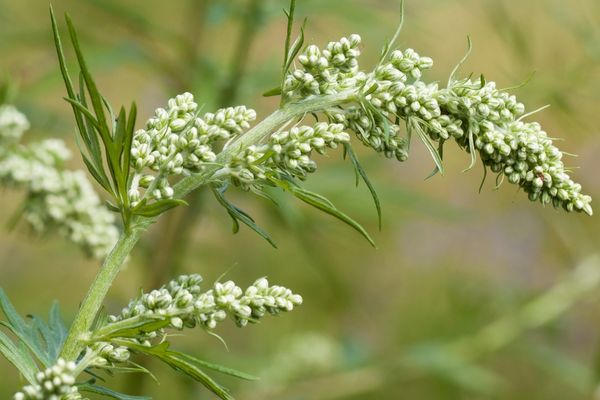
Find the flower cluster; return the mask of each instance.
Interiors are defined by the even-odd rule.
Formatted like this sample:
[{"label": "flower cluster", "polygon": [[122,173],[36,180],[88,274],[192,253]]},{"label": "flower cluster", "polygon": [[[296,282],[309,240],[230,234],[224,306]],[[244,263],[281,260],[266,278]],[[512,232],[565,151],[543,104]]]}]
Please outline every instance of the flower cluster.
[{"label": "flower cluster", "polygon": [[97,355],[91,363],[91,365],[96,366],[102,366],[108,364],[114,364],[123,363],[128,361],[131,355],[129,349],[123,346],[116,346],[109,343],[103,342],[98,342],[93,345],[93,350]]},{"label": "flower cluster", "polygon": [[[297,100],[313,95],[338,93],[344,90],[355,90],[357,101],[324,111],[331,122],[342,125],[346,131],[353,131],[363,143],[388,157],[404,161],[408,156],[409,139],[415,130],[426,142],[438,142],[440,147],[452,137],[466,151],[477,151],[486,167],[503,176],[507,176],[509,181],[520,186],[532,200],[561,207],[568,211],[580,211],[592,215],[591,197],[582,194],[580,185],[572,181],[562,161],[562,153],[537,123],[525,123],[520,120],[526,116],[524,105],[506,91],[497,89],[495,83],[482,78],[478,81],[451,79],[447,88],[441,88],[435,83],[428,84],[422,81],[423,72],[433,66],[432,58],[421,56],[412,49],[392,51],[371,73],[360,72],[357,61],[360,37],[353,35],[348,39],[330,43],[323,51],[311,45],[297,58],[302,67],[289,73],[284,79],[283,94],[285,100]],[[400,121],[404,121],[408,132],[406,136],[401,133]]]},{"label": "flower cluster", "polygon": [[24,132],[29,129],[30,126],[26,116],[19,111],[12,105],[0,105],[0,144],[7,142],[15,142],[19,140]]},{"label": "flower cluster", "polygon": [[75,378],[74,373],[77,365],[73,362],[67,362],[60,357],[55,365],[36,375],[36,383],[23,387],[22,391],[15,394],[13,400],[84,400],[75,385]]},{"label": "flower cluster", "polygon": [[296,97],[305,97],[310,95],[329,94],[335,93],[344,88],[355,86],[358,77],[358,63],[357,59],[360,54],[359,48],[361,39],[359,35],[354,34],[335,42],[330,42],[323,51],[314,45],[309,46],[297,59],[303,68],[297,69],[286,76],[283,86],[284,96],[289,98]]},{"label": "flower cluster", "polygon": [[210,290],[203,292],[201,288],[202,279],[200,275],[183,275],[157,290],[146,293],[131,301],[127,307],[122,310],[121,314],[109,317],[109,322],[116,322],[139,316],[144,316],[168,320],[170,328],[179,329],[201,326],[209,330],[214,329],[218,322],[225,320],[229,316],[241,327],[256,321],[268,313],[275,315],[281,312],[290,311],[302,303],[302,297],[281,286],[270,286],[266,278],[259,279],[244,291],[233,282],[215,283]]},{"label": "flower cluster", "polygon": [[228,165],[218,172],[218,176],[226,176],[231,179],[233,183],[244,188],[261,183],[268,176],[279,176],[283,174],[295,177],[302,178],[316,170],[317,164],[311,157],[313,151],[323,155],[327,148],[335,149],[340,144],[350,142],[350,135],[344,131],[344,126],[340,124],[320,122],[312,126],[304,126],[294,127],[287,131],[276,132],[270,136],[267,143],[248,147],[239,154],[235,155]]},{"label": "flower cluster", "polygon": [[39,233],[54,229],[84,249],[91,256],[101,258],[108,253],[118,238],[118,230],[115,224],[115,217],[101,202],[83,170],[66,170],[61,168],[62,163],[69,157],[69,152],[61,140],[46,140],[26,146],[16,147],[0,158],[0,181],[6,185],[27,190],[27,197],[24,202],[23,214],[26,221]]},{"label": "flower cluster", "polygon": [[200,117],[198,106],[190,93],[184,93],[169,100],[167,108],[156,109],[154,117],[148,120],[144,128],[135,132],[131,152],[131,161],[134,173],[129,192],[130,201],[134,207],[145,196],[154,199],[171,198],[174,193],[168,178],[174,176],[200,172],[206,164],[214,162],[216,158],[215,151],[216,142],[230,139],[242,133],[249,128],[250,124],[256,117],[255,111],[242,106],[221,109],[214,113],[207,113]]}]

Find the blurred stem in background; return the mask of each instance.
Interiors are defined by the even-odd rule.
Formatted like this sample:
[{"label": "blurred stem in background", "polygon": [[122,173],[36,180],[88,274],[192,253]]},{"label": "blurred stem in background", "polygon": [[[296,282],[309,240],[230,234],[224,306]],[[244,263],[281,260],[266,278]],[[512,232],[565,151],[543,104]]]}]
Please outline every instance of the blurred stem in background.
[{"label": "blurred stem in background", "polygon": [[[476,364],[485,358],[517,342],[524,342],[527,348],[549,363],[537,366],[568,384],[585,397],[591,397],[598,385],[592,369],[569,358],[556,349],[552,349],[539,345],[532,347],[525,337],[529,332],[551,324],[576,305],[592,296],[600,287],[600,256],[594,256],[579,264],[570,274],[558,280],[555,285],[522,306],[488,324],[475,333],[444,343],[419,344],[404,350],[404,355],[399,360],[393,355],[399,353],[395,350],[381,355],[375,362],[369,362],[365,366],[331,374],[324,374],[299,382],[293,377],[277,386],[271,387],[262,391],[253,389],[250,393],[244,393],[239,397],[251,400],[269,398],[295,398],[301,395],[306,400],[329,400],[345,398],[376,392],[385,388],[385,393],[403,393],[402,387],[412,381],[433,376],[451,384],[468,398],[478,394],[479,398],[492,397],[507,390],[510,384],[496,373]],[[293,357],[283,359],[288,363],[294,363]],[[275,363],[271,368],[278,368]]]}]

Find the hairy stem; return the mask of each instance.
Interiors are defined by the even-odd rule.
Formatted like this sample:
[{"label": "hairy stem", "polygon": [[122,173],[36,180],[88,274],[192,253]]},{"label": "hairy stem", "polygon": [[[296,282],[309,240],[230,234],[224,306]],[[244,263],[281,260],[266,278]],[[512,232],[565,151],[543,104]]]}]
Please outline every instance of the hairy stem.
[{"label": "hairy stem", "polygon": [[[354,101],[356,97],[356,91],[352,90],[331,95],[314,97],[295,103],[287,104],[277,110],[232,143],[220,153],[214,165],[210,165],[201,173],[184,178],[174,186],[175,198],[182,198],[194,190],[210,182],[214,173],[231,160],[239,150],[260,142],[264,138],[286,123],[302,117],[308,113],[319,112],[343,104]],[[154,223],[156,219],[146,218],[137,218],[133,221],[131,230],[124,233],[104,262],[88,291],[75,318],[61,352],[61,357],[70,360],[75,360],[80,353],[85,347],[85,335],[89,332],[107,293],[125,261],[137,242],[146,230]]]},{"label": "hairy stem", "polygon": [[76,359],[82,349],[81,343],[81,335],[85,333],[90,329],[97,314],[109,289],[120,270],[121,267],[137,242],[150,224],[146,223],[122,234],[115,246],[102,265],[87,293],[70,328],[69,333],[61,352],[61,357],[70,360]]}]

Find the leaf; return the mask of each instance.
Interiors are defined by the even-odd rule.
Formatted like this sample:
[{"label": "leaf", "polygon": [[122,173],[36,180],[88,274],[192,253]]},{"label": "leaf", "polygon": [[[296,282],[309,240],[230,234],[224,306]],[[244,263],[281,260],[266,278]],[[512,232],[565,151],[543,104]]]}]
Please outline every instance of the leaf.
[{"label": "leaf", "polygon": [[[96,133],[89,124],[87,120],[85,120],[86,131],[86,135],[89,141],[88,149],[94,158],[94,159],[98,165],[102,166],[102,153],[100,148],[100,144]],[[79,77],[79,95],[78,99],[81,104],[87,109],[88,109],[85,90],[85,85],[83,76],[80,72]]]},{"label": "leaf", "polygon": [[179,353],[180,357],[189,361],[197,364],[201,366],[223,374],[249,381],[255,381],[260,379],[260,378],[235,369],[218,364],[213,363],[202,360],[189,355],[184,353]]},{"label": "leaf", "polygon": [[282,89],[279,85],[278,87],[273,88],[264,92],[262,95],[264,97],[270,97],[277,96],[282,94]]},{"label": "leaf", "polygon": [[0,321],[0,325],[4,326],[11,330],[24,346],[28,348],[42,363],[46,367],[53,365],[58,358],[59,354],[67,335],[67,331],[60,317],[60,310],[57,302],[53,303],[50,311],[48,324],[36,316],[31,316],[32,322],[28,323],[20,317],[10,302],[3,290],[0,288],[0,307],[8,319],[8,322]]},{"label": "leaf", "polygon": [[236,233],[239,231],[239,220],[264,239],[275,248],[277,248],[276,244],[269,234],[262,228],[256,224],[253,218],[245,212],[231,203],[225,198],[224,193],[228,187],[225,186],[218,188],[211,186],[214,195],[217,200],[227,211],[233,221],[233,232]]},{"label": "leaf", "polygon": [[499,89],[499,91],[511,91],[522,88],[532,81],[536,73],[536,71],[532,71],[522,83],[510,87]]},{"label": "leaf", "polygon": [[[441,160],[443,160],[443,149],[444,141],[445,140],[441,139],[440,140],[438,143],[438,148],[437,150]],[[437,173],[441,171],[439,169],[436,165],[431,173],[424,179],[427,180],[431,178],[437,174]]]},{"label": "leaf", "polygon": [[309,191],[299,186],[289,179],[279,179],[274,177],[270,177],[269,180],[277,186],[291,193],[300,200],[336,218],[350,226],[358,232],[374,247],[376,247],[374,241],[367,232],[360,224],[344,213],[336,208],[328,199],[318,194]]},{"label": "leaf", "polygon": [[88,157],[82,154],[82,159],[88,170],[88,171],[92,176],[103,188],[109,192],[112,192],[112,189],[108,180],[102,169],[102,172],[98,171],[92,161],[90,161]]},{"label": "leaf", "polygon": [[123,149],[122,170],[126,172],[126,183],[128,184],[130,169],[130,161],[132,144],[133,138],[135,131],[135,126],[137,115],[137,106],[135,102],[132,102],[129,113],[126,130],[126,134],[125,138],[123,142]]},{"label": "leaf", "polygon": [[287,74],[294,60],[302,48],[305,38],[304,32],[305,26],[307,22],[307,19],[305,19],[300,29],[300,33],[298,37],[291,46],[288,51],[287,60],[284,66],[283,72],[284,76]]},{"label": "leaf", "polygon": [[67,335],[67,330],[60,316],[60,308],[58,302],[55,301],[52,305],[50,311],[48,324],[47,324],[39,318],[35,316],[32,316],[35,328],[37,328],[46,344],[47,353],[50,360],[57,360]]},{"label": "leaf", "polygon": [[290,6],[288,11],[284,10],[284,12],[287,17],[287,26],[285,43],[284,50],[283,75],[284,77],[287,71],[286,67],[288,64],[288,59],[290,48],[291,39],[293,28],[294,18],[295,12],[296,0],[290,0]]},{"label": "leaf", "polygon": [[[52,6],[50,6],[50,14],[55,45],[56,50],[62,77],[68,94],[68,100],[72,107],[76,122],[79,134],[89,154],[93,158],[88,160],[83,151],[81,151],[83,157],[90,172],[100,185],[110,193],[112,193],[109,182],[102,163],[102,157],[97,136],[93,128],[97,129],[100,135],[108,135],[108,132],[104,132],[101,124],[106,122],[100,118],[90,118],[91,114],[86,104],[84,87],[83,83],[88,83],[91,79],[84,63],[81,69],[80,82],[80,92],[78,97],[75,91],[68,71],[58,27]],[[77,50],[79,50],[75,32],[69,23],[72,37]],[[97,102],[97,88],[96,91],[89,91],[93,102]],[[95,121],[96,126],[90,126],[91,121]],[[78,52],[78,59],[83,56]],[[103,141],[106,147],[106,143],[103,136]]]},{"label": "leaf", "polygon": [[400,34],[404,24],[404,18],[405,14],[404,10],[405,4],[404,0],[401,0],[400,5],[400,22],[394,35],[389,41],[387,41],[382,51],[378,65],[378,66],[382,64],[388,56],[391,49],[394,44],[397,40]]},{"label": "leaf", "polygon": [[370,181],[365,171],[360,164],[358,159],[354,151],[349,143],[344,143],[344,149],[345,153],[349,156],[354,168],[357,175],[357,180],[356,184],[358,185],[358,175],[362,178],[372,196],[376,209],[378,217],[378,221],[379,229],[382,230],[382,215],[381,206],[378,195],[374,187]]},{"label": "leaf", "polygon": [[111,139],[109,126],[107,124],[104,109],[104,100],[97,87],[88,68],[84,57],[80,47],[76,31],[73,23],[69,15],[67,13],[65,17],[70,37],[83,78],[87,88],[94,111],[100,127],[99,132],[107,149],[111,143]]},{"label": "leaf", "polygon": [[472,51],[472,41],[470,36],[467,36],[467,52],[459,62],[453,69],[449,77],[448,83],[448,87],[451,87],[452,82],[455,80],[455,76],[458,71],[458,70],[466,61],[470,55]]},{"label": "leaf", "polygon": [[40,338],[35,329],[28,325],[16,311],[4,291],[0,287],[0,308],[4,313],[8,320],[8,322],[0,321],[0,324],[11,330],[20,341],[24,343],[35,356],[47,367],[51,366],[54,363],[49,358],[40,342]]},{"label": "leaf", "polygon": [[409,130],[414,130],[425,145],[431,155],[434,162],[439,173],[443,175],[444,171],[442,158],[440,154],[434,145],[430,138],[423,129],[422,124],[419,120],[414,118],[410,118],[408,124]]},{"label": "leaf", "polygon": [[119,400],[150,400],[153,398],[146,396],[138,396],[128,395],[118,392],[112,390],[105,387],[99,386],[92,383],[85,383],[77,385],[79,391],[103,395],[103,396]]},{"label": "leaf", "polygon": [[465,172],[471,169],[475,166],[476,160],[474,137],[473,131],[469,126],[468,133],[468,139],[469,151],[471,160],[469,166],[461,172]]},{"label": "leaf", "polygon": [[24,346],[16,346],[14,342],[6,335],[0,331],[0,353],[13,365],[14,365],[29,383],[35,383],[35,375],[38,369],[30,354]]},{"label": "leaf", "polygon": [[107,324],[95,331],[92,340],[99,341],[105,341],[112,338],[125,338],[136,337],[143,333],[151,332],[165,327],[169,325],[169,321],[161,318],[146,316],[138,316]]},{"label": "leaf", "polygon": [[157,201],[150,204],[146,204],[138,208],[138,206],[132,210],[135,215],[152,218],[161,214],[171,209],[180,205],[187,205],[187,202],[181,199],[162,199]]},{"label": "leaf", "polygon": [[[233,400],[231,394],[222,386],[215,381],[200,368],[206,366],[204,362],[188,355],[174,351],[168,350],[168,343],[152,347],[146,347],[130,341],[118,341],[132,349],[145,354],[156,357],[176,370],[182,372],[203,385],[212,392],[224,400]],[[237,374],[246,375],[236,371]]]}]

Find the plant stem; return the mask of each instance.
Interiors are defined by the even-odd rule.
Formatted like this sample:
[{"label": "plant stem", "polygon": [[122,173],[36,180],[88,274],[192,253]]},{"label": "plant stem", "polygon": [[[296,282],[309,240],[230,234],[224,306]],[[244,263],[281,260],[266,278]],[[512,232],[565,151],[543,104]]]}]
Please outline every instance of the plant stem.
[{"label": "plant stem", "polygon": [[82,349],[81,342],[81,335],[85,333],[90,329],[97,314],[109,289],[120,270],[122,265],[139,239],[151,223],[145,223],[142,225],[122,234],[118,241],[104,262],[97,274],[84,299],[72,325],[64,345],[61,351],[61,357],[70,360],[76,359]]},{"label": "plant stem", "polygon": [[[125,261],[135,245],[145,231],[154,223],[156,219],[146,218],[135,218],[132,224],[132,228],[121,236],[115,246],[102,265],[87,293],[75,318],[61,352],[61,357],[74,361],[85,347],[85,340],[100,309],[107,293]],[[214,173],[227,163],[242,149],[259,142],[287,122],[302,117],[307,113],[318,112],[355,100],[356,91],[347,91],[331,95],[314,97],[295,103],[287,104],[270,115],[231,144],[219,154],[214,165],[210,165],[201,173],[184,178],[174,186],[175,198],[181,198],[198,188],[209,183]]]}]

